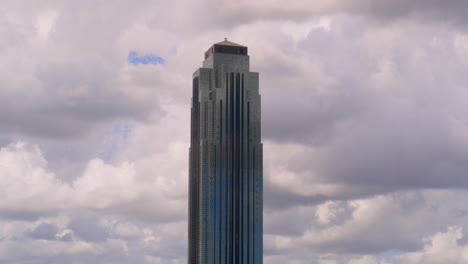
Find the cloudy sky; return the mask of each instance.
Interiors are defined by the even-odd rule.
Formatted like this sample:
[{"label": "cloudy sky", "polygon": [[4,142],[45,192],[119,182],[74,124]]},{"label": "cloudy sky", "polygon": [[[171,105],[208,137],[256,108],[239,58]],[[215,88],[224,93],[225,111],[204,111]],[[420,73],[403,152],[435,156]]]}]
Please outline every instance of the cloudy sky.
[{"label": "cloudy sky", "polygon": [[391,264],[455,264],[468,263],[468,12],[467,0],[326,0],[257,0],[145,1],[1,0],[0,11],[0,263],[41,263],[186,263],[187,191],[191,82],[192,71],[201,66],[204,51],[225,37],[249,47],[252,70],[260,72],[264,152],[264,224],[265,264]]}]

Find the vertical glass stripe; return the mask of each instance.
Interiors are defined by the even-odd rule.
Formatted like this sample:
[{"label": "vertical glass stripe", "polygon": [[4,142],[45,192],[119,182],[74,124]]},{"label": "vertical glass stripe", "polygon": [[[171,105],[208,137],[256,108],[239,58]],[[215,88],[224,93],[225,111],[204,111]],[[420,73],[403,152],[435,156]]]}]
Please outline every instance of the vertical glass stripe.
[{"label": "vertical glass stripe", "polygon": [[[226,55],[215,53],[210,57],[213,61],[205,65],[217,70],[205,68],[199,70],[199,91],[192,101],[192,133],[189,154],[190,174],[189,187],[189,264],[238,264],[243,263],[262,264],[263,233],[262,218],[263,205],[262,162],[262,148],[260,138],[260,97],[258,93],[258,74],[248,72],[248,60],[243,64],[238,64],[238,55]],[[212,89],[213,84],[218,89]]]}]

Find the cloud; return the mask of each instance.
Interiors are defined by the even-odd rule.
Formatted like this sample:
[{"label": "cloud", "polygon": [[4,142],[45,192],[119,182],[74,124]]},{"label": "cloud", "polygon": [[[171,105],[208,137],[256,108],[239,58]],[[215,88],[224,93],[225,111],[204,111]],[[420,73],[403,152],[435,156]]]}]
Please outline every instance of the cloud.
[{"label": "cloud", "polygon": [[3,190],[0,194],[1,201],[0,208],[2,217],[7,217],[25,219],[34,218],[61,210],[64,210],[67,206],[63,201],[69,201],[68,197],[72,190],[69,186],[54,177],[54,175],[45,169],[46,162],[37,146],[21,142],[11,144],[4,148],[0,148],[0,175],[2,175],[0,182]]},{"label": "cloud", "polygon": [[49,223],[43,222],[30,232],[29,236],[35,239],[51,240],[55,240],[57,234],[59,230],[57,226],[53,223]]},{"label": "cloud", "polygon": [[[10,137],[41,137],[47,139],[66,138],[70,140],[87,136],[105,124],[109,124],[118,118],[133,121],[143,121],[158,116],[157,92],[152,88],[140,86],[130,81],[137,70],[129,70],[126,59],[121,56],[127,52],[129,48],[103,43],[118,43],[133,23],[135,9],[122,2],[113,6],[113,14],[108,14],[105,20],[100,20],[97,10],[105,7],[94,5],[91,12],[87,3],[75,4],[70,2],[62,5],[54,5],[46,1],[43,6],[33,5],[25,7],[20,4],[11,3],[11,7],[0,20],[0,27],[6,29],[0,42],[2,46],[0,53],[4,60],[4,67],[0,67],[1,76],[0,85],[5,88],[0,89],[0,134]],[[115,28],[114,17],[120,17],[121,27]],[[32,25],[31,20],[38,21],[39,25]],[[14,103],[7,98],[19,98]],[[47,34],[43,33],[46,27]],[[159,85],[153,76],[154,82]]]},{"label": "cloud", "polygon": [[[417,260],[398,262],[399,257],[406,255],[418,255],[432,247],[431,240],[440,233],[444,233],[448,231],[454,236],[449,239],[450,244],[457,243],[456,239],[462,237],[461,229],[458,224],[461,219],[457,212],[466,208],[465,204],[456,200],[462,197],[462,193],[455,194],[449,191],[409,191],[389,194],[366,199],[355,200],[344,202],[329,202],[316,206],[297,206],[293,209],[270,211],[265,216],[267,234],[265,238],[265,250],[269,253],[266,258],[272,263],[281,263],[289,259],[303,263],[307,259],[315,263],[327,259],[333,263],[349,263],[361,259],[374,260],[370,263],[421,263]],[[278,225],[275,229],[289,230],[288,233],[275,233],[270,230],[272,221]],[[302,230],[302,233],[291,232],[291,228],[279,228],[285,226],[289,227],[288,223],[294,223],[294,230]],[[463,246],[459,245],[453,252],[453,256],[464,251]],[[427,263],[441,263],[439,259],[432,261],[426,258]],[[453,207],[447,208],[447,200],[453,201]],[[291,215],[297,216],[292,220]]]},{"label": "cloud", "polygon": [[[466,29],[466,3],[461,1],[292,1],[287,4],[277,1],[140,1],[138,5],[126,0],[115,1],[111,6],[104,2],[76,1],[28,3],[6,0],[0,16],[0,77],[0,263],[186,263],[187,166],[190,116],[191,74],[202,63],[204,51],[213,43],[227,37],[249,47],[251,70],[260,72],[265,168],[265,263],[449,263],[466,262],[466,203],[467,126],[466,59],[468,55]],[[128,51],[154,51],[159,54],[141,54]],[[146,63],[159,67],[134,67]]]},{"label": "cloud", "polygon": [[[284,49],[276,51],[297,58],[298,65],[293,77],[282,75],[283,66],[269,67],[262,76],[264,86],[269,88],[262,95],[264,115],[263,134],[269,141],[265,151],[268,175],[266,179],[266,188],[280,197],[272,204],[279,206],[288,202],[315,203],[333,199],[347,199],[353,197],[362,197],[405,189],[432,188],[465,188],[468,183],[463,175],[466,169],[466,114],[468,110],[461,98],[468,98],[465,88],[467,82],[460,73],[465,70],[465,66],[459,63],[459,58],[467,56],[466,49],[457,44],[458,32],[445,26],[422,25],[414,22],[399,22],[390,27],[366,26],[367,20],[346,16],[338,16],[332,20],[329,32],[320,28],[312,29],[308,36],[294,44],[292,39],[283,41]],[[319,74],[307,74],[308,65],[317,65]]]},{"label": "cloud", "polygon": [[463,14],[467,11],[468,7],[467,3],[462,0],[456,0],[448,2],[442,2],[435,0],[420,0],[410,1],[398,0],[394,1],[376,0],[359,0],[343,1],[333,0],[324,2],[297,0],[292,1],[289,5],[285,5],[281,1],[271,0],[247,1],[224,1],[220,6],[221,11],[218,20],[224,17],[224,21],[223,25],[232,25],[238,23],[248,23],[260,19],[278,20],[282,19],[297,20],[295,21],[304,20],[313,16],[330,15],[341,13],[345,13],[353,15],[363,15],[384,20],[393,20],[401,18],[410,18],[421,19],[432,21],[441,21],[465,25],[467,21]]},{"label": "cloud", "polygon": [[72,230],[73,234],[82,239],[86,241],[95,242],[102,242],[106,240],[109,236],[109,232],[99,221],[101,220],[94,215],[84,214],[80,212],[80,214],[72,218],[72,219],[68,224],[68,229]]},{"label": "cloud", "polygon": [[428,238],[426,245],[422,251],[405,254],[395,258],[395,263],[434,263],[451,263],[458,264],[465,263],[468,259],[467,254],[468,246],[458,245],[456,241],[460,238],[462,229],[458,227],[454,226],[443,232],[439,232]]},{"label": "cloud", "polygon": [[[139,261],[137,257],[144,248],[145,254],[163,256],[162,261],[180,258],[179,253],[185,246],[185,241],[179,238],[185,234],[181,226],[186,226],[185,216],[186,208],[185,197],[180,198],[174,187],[181,184],[168,181],[162,176],[144,175],[140,167],[145,164],[133,164],[125,163],[118,166],[109,165],[100,160],[91,160],[82,174],[72,183],[62,182],[47,168],[47,164],[38,146],[22,142],[12,144],[0,149],[0,164],[1,186],[5,187],[1,194],[0,213],[3,221],[7,221],[0,245],[1,261],[17,262],[40,258],[41,263],[57,263],[76,258],[83,260],[92,259],[106,263],[108,254],[124,255],[128,253],[128,247],[132,247],[131,256],[120,259],[116,263]],[[45,245],[38,248],[33,240],[44,240]],[[24,249],[30,246],[37,247],[36,251],[27,253]],[[37,221],[31,225],[20,224]]]},{"label": "cloud", "polygon": [[[119,166],[106,165],[102,160],[97,159],[90,161],[82,175],[71,184],[58,180],[54,174],[49,172],[45,161],[38,147],[27,143],[14,143],[0,150],[0,175],[2,175],[2,186],[8,186],[2,194],[0,205],[3,217],[17,219],[37,218],[49,214],[56,214],[61,211],[80,209],[105,210],[112,213],[144,216],[154,220],[158,219],[164,221],[179,219],[184,214],[180,213],[187,205],[177,197],[166,199],[165,195],[170,193],[169,183],[164,180],[163,175],[158,176],[150,175],[146,178],[137,177],[135,165],[130,163],[124,163]],[[164,210],[164,214],[157,213],[168,205],[172,206]],[[108,181],[110,176],[113,181]]]}]

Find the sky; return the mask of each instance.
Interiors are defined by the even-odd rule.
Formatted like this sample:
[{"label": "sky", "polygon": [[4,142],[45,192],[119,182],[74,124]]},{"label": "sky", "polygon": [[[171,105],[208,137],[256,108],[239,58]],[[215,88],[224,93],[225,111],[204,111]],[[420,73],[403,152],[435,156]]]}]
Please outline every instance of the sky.
[{"label": "sky", "polygon": [[205,51],[214,43],[227,39],[249,47],[251,69],[260,73],[260,92],[262,96],[262,128],[264,148],[264,263],[271,264],[447,264],[468,263],[468,34],[468,2],[464,0],[330,0],[326,1],[296,0],[201,0],[197,1],[65,0],[1,0],[0,12],[0,263],[56,264],[67,263],[152,263],[171,264],[186,263],[187,243],[188,165],[191,83],[192,73],[201,66]]}]

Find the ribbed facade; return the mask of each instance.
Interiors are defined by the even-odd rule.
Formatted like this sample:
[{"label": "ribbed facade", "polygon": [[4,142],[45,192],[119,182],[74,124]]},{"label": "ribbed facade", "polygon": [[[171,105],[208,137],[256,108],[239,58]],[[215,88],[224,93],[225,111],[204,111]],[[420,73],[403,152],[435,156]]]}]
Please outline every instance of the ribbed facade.
[{"label": "ribbed facade", "polygon": [[262,213],[263,197],[263,177],[259,83],[259,73],[249,72],[249,58],[246,47],[227,41],[213,45],[206,53],[203,67],[198,69],[193,75],[193,91],[191,115],[191,144],[189,152],[189,217],[188,240],[188,264],[263,264],[263,223]]}]

